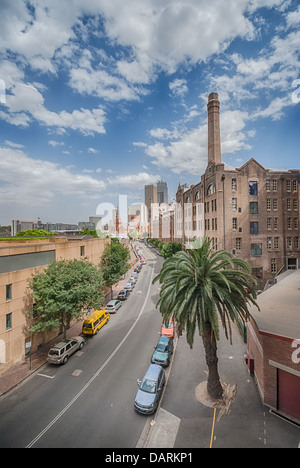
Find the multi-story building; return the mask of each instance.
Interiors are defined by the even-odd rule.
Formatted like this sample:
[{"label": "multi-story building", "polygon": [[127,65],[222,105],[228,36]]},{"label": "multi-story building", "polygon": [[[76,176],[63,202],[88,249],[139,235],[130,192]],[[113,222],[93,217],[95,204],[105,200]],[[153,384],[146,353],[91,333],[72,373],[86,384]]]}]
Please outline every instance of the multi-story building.
[{"label": "multi-story building", "polygon": [[158,181],[157,184],[157,201],[159,204],[163,203],[168,204],[168,189],[167,182],[163,181]]},{"label": "multi-story building", "polygon": [[[179,185],[176,197],[176,202],[181,208],[181,230],[177,231],[176,236],[177,240],[185,242],[192,238],[197,236],[198,223],[204,222],[204,233],[212,242],[213,249],[224,249],[249,262],[253,273],[259,279],[259,288],[263,288],[267,280],[271,280],[281,272],[287,269],[299,269],[300,251],[299,233],[300,189],[300,170],[277,171],[264,168],[259,162],[252,158],[239,168],[227,170],[221,160],[220,128],[219,113],[220,104],[217,93],[211,93],[208,99],[208,165],[199,183],[190,187]],[[197,218],[198,204],[203,204],[203,218]]]}]

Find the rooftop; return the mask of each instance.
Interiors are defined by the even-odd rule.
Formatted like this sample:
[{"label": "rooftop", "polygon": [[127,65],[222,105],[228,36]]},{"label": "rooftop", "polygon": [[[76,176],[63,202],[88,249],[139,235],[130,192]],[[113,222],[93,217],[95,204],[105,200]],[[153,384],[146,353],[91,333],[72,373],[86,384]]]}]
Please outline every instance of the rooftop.
[{"label": "rooftop", "polygon": [[257,301],[260,311],[255,307],[251,306],[249,310],[261,333],[262,332],[294,340],[300,338],[300,268],[282,279],[273,286],[258,296]]}]

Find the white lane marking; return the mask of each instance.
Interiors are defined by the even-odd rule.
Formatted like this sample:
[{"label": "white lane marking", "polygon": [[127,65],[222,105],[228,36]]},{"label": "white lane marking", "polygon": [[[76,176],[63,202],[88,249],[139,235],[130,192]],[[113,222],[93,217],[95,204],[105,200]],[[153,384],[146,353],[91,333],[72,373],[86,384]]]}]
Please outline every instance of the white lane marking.
[{"label": "white lane marking", "polygon": [[81,390],[75,396],[48,425],[25,447],[30,448],[54,425],[66,412],[78,399],[99,375],[106,366],[118,351],[126,340],[136,325],[140,318],[143,312],[149,296],[152,283],[154,269],[152,267],[151,279],[149,283],[148,290],[146,295],[145,300],[139,314],[131,327],[123,339],[115,349],[113,352],[102,365]]},{"label": "white lane marking", "polygon": [[51,379],[52,379],[56,376],[54,375],[52,376],[44,374],[39,373],[36,375],[44,377]]}]

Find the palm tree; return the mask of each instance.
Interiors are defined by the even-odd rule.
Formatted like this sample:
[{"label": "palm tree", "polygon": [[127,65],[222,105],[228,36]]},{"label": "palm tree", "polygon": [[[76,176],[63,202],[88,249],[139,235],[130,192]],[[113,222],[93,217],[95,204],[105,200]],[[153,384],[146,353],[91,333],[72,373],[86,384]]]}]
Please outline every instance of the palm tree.
[{"label": "palm tree", "polygon": [[231,253],[224,251],[212,251],[208,240],[204,237],[195,241],[191,247],[179,252],[165,261],[159,275],[154,278],[153,283],[158,280],[162,284],[160,292],[160,298],[157,304],[166,324],[172,316],[181,330],[186,330],[186,339],[192,349],[196,326],[203,341],[208,372],[207,389],[209,395],[214,399],[221,399],[223,391],[218,371],[217,344],[219,337],[219,318],[224,329],[226,337],[232,344],[232,334],[231,323],[239,318],[245,323],[249,318],[248,303],[252,303],[258,307],[255,301],[256,295],[254,287],[256,280],[250,273],[251,269],[248,263],[243,260],[234,257]]}]

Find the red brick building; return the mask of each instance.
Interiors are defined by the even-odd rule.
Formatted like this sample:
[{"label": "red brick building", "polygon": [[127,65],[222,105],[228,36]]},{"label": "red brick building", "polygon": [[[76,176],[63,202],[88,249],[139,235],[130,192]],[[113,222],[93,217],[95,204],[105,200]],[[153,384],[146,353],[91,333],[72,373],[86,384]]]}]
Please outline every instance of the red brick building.
[{"label": "red brick building", "polygon": [[300,424],[300,269],[288,275],[284,274],[279,276],[276,284],[258,296],[259,311],[253,307],[249,308],[252,317],[247,326],[247,361],[250,372],[254,374],[263,403],[268,406],[274,411]]}]

